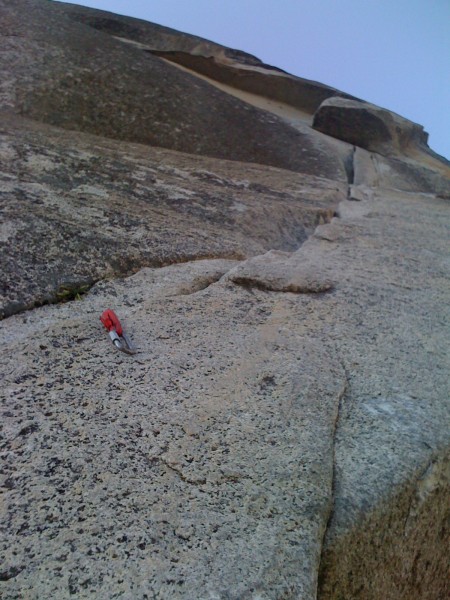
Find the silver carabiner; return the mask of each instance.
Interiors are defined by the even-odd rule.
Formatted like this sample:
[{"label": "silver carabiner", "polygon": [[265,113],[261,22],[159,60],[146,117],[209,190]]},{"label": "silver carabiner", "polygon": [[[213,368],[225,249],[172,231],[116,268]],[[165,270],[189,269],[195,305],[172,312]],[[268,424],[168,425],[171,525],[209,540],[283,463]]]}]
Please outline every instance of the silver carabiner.
[{"label": "silver carabiner", "polygon": [[109,333],[110,338],[116,348],[121,351],[128,354],[132,355],[136,353],[137,351],[132,344],[131,341],[124,331],[120,337],[115,330],[116,329],[112,329]]}]

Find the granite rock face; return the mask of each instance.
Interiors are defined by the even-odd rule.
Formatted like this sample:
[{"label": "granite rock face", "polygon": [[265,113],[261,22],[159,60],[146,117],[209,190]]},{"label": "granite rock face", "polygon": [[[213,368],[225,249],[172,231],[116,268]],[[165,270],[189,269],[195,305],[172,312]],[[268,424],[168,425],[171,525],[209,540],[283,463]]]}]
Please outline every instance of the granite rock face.
[{"label": "granite rock face", "polygon": [[[70,130],[77,130],[126,141],[137,142],[190,153],[268,165],[333,178],[346,178],[342,161],[327,150],[327,140],[313,131],[301,132],[290,127],[277,116],[260,110],[172,66],[146,50],[76,21],[71,14],[50,2],[22,0],[17,3],[2,2],[2,20],[6,22],[9,33],[4,42],[2,79],[4,104],[25,116]],[[155,28],[150,27],[150,36]]]},{"label": "granite rock face", "polygon": [[[1,474],[0,594],[2,598],[199,599],[440,600],[448,596],[449,392],[449,166],[427,147],[422,127],[324,85],[295,78],[242,52],[156,25],[85,8],[40,0],[0,1],[2,58],[0,156],[2,296],[1,301]],[[114,349],[98,318],[105,308],[115,309],[139,352],[131,357]]]},{"label": "granite rock face", "polygon": [[2,204],[5,220],[2,232],[3,251],[0,260],[4,276],[0,301],[0,312],[3,316],[44,303],[66,299],[86,290],[100,279],[131,274],[144,266],[159,266],[210,257],[239,258],[260,254],[272,248],[287,251],[296,249],[318,225],[331,219],[339,203],[346,195],[346,184],[325,178],[272,168],[199,157],[114,141],[46,126],[6,114],[0,133],[0,155],[5,174],[0,186],[4,200]]},{"label": "granite rock face", "polygon": [[396,154],[405,155],[411,147],[426,149],[428,136],[422,127],[389,111],[368,103],[337,97],[325,99],[314,114],[313,127],[322,132],[355,145],[380,154]]}]

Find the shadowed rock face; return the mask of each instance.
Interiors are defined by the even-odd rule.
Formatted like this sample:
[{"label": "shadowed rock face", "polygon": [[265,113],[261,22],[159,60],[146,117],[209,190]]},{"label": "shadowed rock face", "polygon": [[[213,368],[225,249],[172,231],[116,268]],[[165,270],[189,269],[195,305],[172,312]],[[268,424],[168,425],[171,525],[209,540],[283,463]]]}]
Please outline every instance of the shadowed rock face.
[{"label": "shadowed rock face", "polygon": [[424,132],[423,127],[386,110],[366,103],[337,97],[326,99],[319,107],[314,116],[313,127],[322,132],[365,149],[382,154],[393,153],[403,155],[412,147],[420,148],[424,150],[427,146],[428,134]]},{"label": "shadowed rock face", "polygon": [[[448,232],[450,185],[448,163],[428,149],[422,127],[321,84],[293,77],[242,52],[150,23],[75,6],[41,0],[0,1],[1,34],[0,115],[0,257],[3,279],[0,305],[2,464],[2,521],[7,525],[0,541],[0,594],[2,598],[90,598],[375,600],[447,597],[449,458]],[[115,309],[138,351],[133,357],[116,351],[98,319],[107,307]]]},{"label": "shadowed rock face", "polygon": [[5,316],[44,303],[62,300],[84,290],[100,279],[131,274],[144,266],[159,266],[209,257],[244,258],[273,248],[291,251],[296,249],[318,225],[331,219],[339,202],[346,196],[346,185],[339,182],[258,165],[245,165],[118,142],[49,127],[9,116],[0,133],[0,154],[3,167],[8,174],[0,185],[5,200],[2,207],[6,225],[3,231],[4,249],[0,258],[3,276],[0,315]]},{"label": "shadowed rock face", "polygon": [[6,103],[22,114],[47,123],[73,130],[79,130],[122,140],[144,143],[186,152],[242,161],[259,163],[332,178],[346,177],[340,158],[326,151],[320,138],[312,132],[303,133],[289,127],[277,117],[257,109],[175,68],[149,53],[76,21],[52,3],[20,2],[16,4],[5,3],[2,8],[8,27],[15,33],[6,42],[4,75]]}]

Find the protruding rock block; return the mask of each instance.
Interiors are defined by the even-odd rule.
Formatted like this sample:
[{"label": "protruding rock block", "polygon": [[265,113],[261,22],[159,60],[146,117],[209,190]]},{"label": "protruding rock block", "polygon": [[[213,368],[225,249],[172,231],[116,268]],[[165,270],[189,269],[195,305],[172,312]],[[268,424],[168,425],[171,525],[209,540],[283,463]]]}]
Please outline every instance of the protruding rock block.
[{"label": "protruding rock block", "polygon": [[334,283],[318,266],[302,259],[300,251],[294,254],[272,250],[263,255],[255,257],[239,265],[229,273],[228,278],[236,284],[248,287],[253,287],[269,291],[300,293],[323,293],[333,289]]},{"label": "protruding rock block", "polygon": [[317,130],[334,137],[371,151],[386,154],[404,153],[408,148],[417,146],[427,148],[428,135],[421,126],[384,109],[368,103],[335,96],[324,100],[314,115],[313,127]]}]

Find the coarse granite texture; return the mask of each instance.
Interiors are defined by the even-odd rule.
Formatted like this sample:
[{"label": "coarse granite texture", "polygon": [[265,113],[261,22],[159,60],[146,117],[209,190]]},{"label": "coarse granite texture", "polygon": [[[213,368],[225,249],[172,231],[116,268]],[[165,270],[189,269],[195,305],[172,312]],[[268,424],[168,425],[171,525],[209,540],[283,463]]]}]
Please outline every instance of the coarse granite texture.
[{"label": "coarse granite texture", "polygon": [[[247,54],[159,26],[93,10],[40,0],[1,1],[2,45],[0,172],[3,293],[1,304],[1,484],[0,593],[3,599],[168,599],[441,600],[448,597],[449,397],[449,165],[427,147],[420,128],[377,106],[369,109],[394,130],[381,144],[376,130],[368,138],[339,140],[310,128],[321,94],[341,96],[324,102],[345,111],[351,107],[366,118],[367,105],[324,86],[291,77]],[[133,356],[122,355],[112,345],[98,318],[105,308],[115,309],[139,352]],[[262,95],[261,82],[270,82],[270,94]],[[303,97],[285,96],[291,85]]]}]

